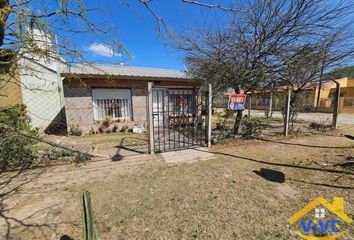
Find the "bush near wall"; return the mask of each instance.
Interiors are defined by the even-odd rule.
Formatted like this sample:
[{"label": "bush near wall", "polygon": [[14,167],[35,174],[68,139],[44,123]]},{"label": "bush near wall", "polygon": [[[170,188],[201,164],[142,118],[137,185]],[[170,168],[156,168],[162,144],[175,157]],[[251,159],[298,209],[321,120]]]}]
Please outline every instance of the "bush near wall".
[{"label": "bush near wall", "polygon": [[[31,165],[37,158],[36,153],[34,147],[35,141],[29,138],[24,136],[13,130],[4,128],[0,128],[0,168],[3,169],[19,167],[27,167]],[[0,110],[0,122],[8,126],[19,130],[24,131],[30,134],[36,134],[36,130],[31,130],[29,126],[30,120],[26,114],[26,106],[21,104],[15,106]]]}]

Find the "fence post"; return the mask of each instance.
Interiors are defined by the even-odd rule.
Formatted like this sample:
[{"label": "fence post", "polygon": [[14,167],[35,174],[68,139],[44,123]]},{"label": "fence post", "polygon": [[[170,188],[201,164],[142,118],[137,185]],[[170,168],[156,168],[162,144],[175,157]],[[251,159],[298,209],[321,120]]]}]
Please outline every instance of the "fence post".
[{"label": "fence post", "polygon": [[272,115],[272,111],[273,111],[272,107],[273,103],[273,89],[270,93],[269,103],[268,116],[271,117]]},{"label": "fence post", "polygon": [[333,128],[337,129],[337,121],[340,105],[340,85],[337,81],[336,83],[336,91],[335,102],[333,110],[333,117],[332,124]]},{"label": "fence post", "polygon": [[154,154],[154,145],[153,126],[153,107],[152,90],[154,83],[155,82],[148,82],[148,98],[147,103],[148,101],[147,107],[148,127],[149,145],[149,152],[150,154]]},{"label": "fence post", "polygon": [[212,86],[209,82],[208,87],[208,118],[207,141],[207,146],[210,147],[211,147],[211,137],[212,113]]},{"label": "fence post", "polygon": [[286,109],[285,116],[284,131],[284,135],[287,136],[288,136],[289,126],[290,110],[291,91],[290,87],[289,89],[288,87],[288,91],[287,93],[285,111]]}]

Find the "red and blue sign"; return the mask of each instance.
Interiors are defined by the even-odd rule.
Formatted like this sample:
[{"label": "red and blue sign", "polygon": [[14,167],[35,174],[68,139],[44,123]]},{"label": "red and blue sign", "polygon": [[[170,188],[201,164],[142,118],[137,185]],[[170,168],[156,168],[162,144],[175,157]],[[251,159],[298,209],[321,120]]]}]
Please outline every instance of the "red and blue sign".
[{"label": "red and blue sign", "polygon": [[244,94],[230,94],[229,97],[228,106],[227,106],[229,110],[243,110],[245,109],[246,95]]}]

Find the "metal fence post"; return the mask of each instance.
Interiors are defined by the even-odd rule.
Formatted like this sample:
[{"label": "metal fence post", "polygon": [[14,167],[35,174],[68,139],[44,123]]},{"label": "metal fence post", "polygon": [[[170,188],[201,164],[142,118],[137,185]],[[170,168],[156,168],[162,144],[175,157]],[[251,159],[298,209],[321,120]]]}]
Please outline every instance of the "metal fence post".
[{"label": "metal fence post", "polygon": [[284,135],[287,136],[288,136],[289,126],[290,110],[291,91],[291,90],[289,87],[288,90],[286,100],[286,106],[284,107],[286,107],[285,111],[286,109],[285,116],[284,131]]},{"label": "metal fence post", "polygon": [[211,147],[211,133],[212,117],[212,86],[209,82],[208,87],[208,123],[207,138],[207,146],[210,147]]},{"label": "metal fence post", "polygon": [[148,121],[148,126],[149,144],[149,152],[150,154],[154,154],[154,145],[153,126],[153,107],[152,90],[154,83],[155,82],[148,82],[148,101],[147,99],[148,105],[147,113]]}]

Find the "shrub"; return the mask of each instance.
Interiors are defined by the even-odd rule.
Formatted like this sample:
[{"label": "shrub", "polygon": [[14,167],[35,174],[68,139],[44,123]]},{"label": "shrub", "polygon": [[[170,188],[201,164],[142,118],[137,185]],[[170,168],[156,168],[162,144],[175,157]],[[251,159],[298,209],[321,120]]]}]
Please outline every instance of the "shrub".
[{"label": "shrub", "polygon": [[129,132],[129,127],[126,125],[124,125],[123,127],[122,125],[121,132],[125,133]]},{"label": "shrub", "polygon": [[76,136],[80,136],[82,135],[82,131],[79,126],[80,125],[70,125],[69,135]]},{"label": "shrub", "polygon": [[[36,151],[35,153],[34,145],[36,141],[17,132],[10,129],[0,128],[0,168],[3,169],[17,167],[27,167],[31,165],[37,158]],[[37,130],[31,130],[29,126],[30,121],[26,114],[26,107],[23,105],[16,105],[16,106],[2,110],[0,112],[0,122],[8,126],[25,132],[30,135],[35,135]]]},{"label": "shrub", "polygon": [[254,138],[259,136],[261,133],[269,124],[267,121],[257,118],[253,118],[245,117],[242,121],[241,125],[242,127],[242,136],[248,139]]},{"label": "shrub", "polygon": [[87,161],[91,160],[91,155],[84,153],[77,153],[74,158],[74,162],[77,163],[83,163]]},{"label": "shrub", "polygon": [[214,130],[226,131],[230,130],[229,125],[228,127],[228,122],[232,116],[233,114],[233,112],[227,109],[220,113],[216,113],[217,117],[217,119],[216,126]]}]

